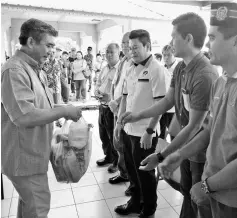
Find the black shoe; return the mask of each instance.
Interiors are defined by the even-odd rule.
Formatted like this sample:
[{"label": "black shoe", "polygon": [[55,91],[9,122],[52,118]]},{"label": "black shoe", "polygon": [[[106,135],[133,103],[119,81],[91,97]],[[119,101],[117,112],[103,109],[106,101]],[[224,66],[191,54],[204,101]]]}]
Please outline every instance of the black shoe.
[{"label": "black shoe", "polygon": [[140,206],[136,206],[129,202],[123,205],[118,206],[113,210],[117,213],[121,215],[126,215],[134,213],[138,213],[137,214],[141,212]]},{"label": "black shoe", "polygon": [[154,213],[150,215],[146,215],[145,213],[141,212],[138,217],[141,218],[154,218],[155,216],[155,214]]},{"label": "black shoe", "polygon": [[129,180],[124,178],[119,175],[118,175],[116,176],[115,176],[109,179],[109,183],[112,184],[117,184],[123,182],[128,182]]},{"label": "black shoe", "polygon": [[126,197],[127,196],[131,196],[133,191],[132,192],[132,188],[129,186],[127,190],[125,192]]},{"label": "black shoe", "polygon": [[96,162],[98,166],[103,166],[111,163],[114,162],[105,158],[101,159],[96,161]]}]

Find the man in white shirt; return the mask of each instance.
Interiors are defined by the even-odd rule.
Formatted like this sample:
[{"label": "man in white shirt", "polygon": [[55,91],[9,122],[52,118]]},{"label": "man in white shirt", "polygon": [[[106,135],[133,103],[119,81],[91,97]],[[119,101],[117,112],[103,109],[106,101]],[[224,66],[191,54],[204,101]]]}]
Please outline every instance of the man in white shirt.
[{"label": "man in white shirt", "polygon": [[[158,135],[154,130],[157,124],[159,117],[147,128],[148,124],[150,123],[150,119],[144,119],[138,122],[126,125],[122,131],[121,117],[119,116],[115,130],[115,137],[120,137],[120,132],[124,142],[124,157],[130,183],[132,183],[133,189],[130,200],[126,204],[115,207],[115,212],[122,215],[127,215],[133,213],[140,213],[140,217],[143,218],[153,216],[156,210],[157,204],[156,181],[155,170],[153,170],[146,172],[139,170],[140,162],[155,150],[158,139]],[[128,70],[123,89],[123,97],[120,106],[120,111],[119,115],[127,111],[137,112],[149,107],[166,95],[166,91],[165,68],[158,63],[150,53],[151,49],[151,45],[150,34],[145,30],[133,30],[129,36],[129,44],[131,51],[132,59],[134,63]]]},{"label": "man in white shirt", "polygon": [[[166,67],[168,71],[166,72],[169,74],[167,78],[168,78],[167,85],[167,90],[169,89],[171,81],[172,75],[173,77],[173,72],[175,68],[179,62],[175,57],[174,54],[174,50],[172,46],[170,45],[165,45],[163,49],[162,50],[163,59]],[[170,110],[163,114],[160,120],[160,133],[159,138],[166,139],[166,129],[168,129],[172,120],[173,116],[175,112],[175,107],[172,107]],[[175,137],[171,135],[171,140]]]},{"label": "man in white shirt", "polygon": [[107,64],[107,62],[106,61],[102,59],[102,57],[100,53],[99,52],[96,56],[96,61],[94,65],[95,75],[94,79],[93,80],[94,84],[96,84],[96,82],[100,73],[101,73],[101,71]]},{"label": "man in white shirt", "polygon": [[[123,86],[126,75],[126,72],[127,68],[133,64],[130,53],[129,52],[129,36],[130,32],[128,32],[124,34],[122,41],[122,50],[125,55],[120,62],[119,66],[112,83],[112,100],[110,101],[109,106],[114,115],[114,121],[115,125],[116,125],[119,106],[122,98],[123,91]],[[126,168],[124,160],[123,146],[123,142],[121,138],[117,141],[114,136],[114,146],[117,151],[119,156],[118,159],[118,166],[116,166],[119,170],[119,174],[109,179],[110,184],[117,184],[122,182],[126,182],[128,181],[128,177]],[[115,166],[112,165],[111,165],[110,169],[113,171]]]},{"label": "man in white shirt", "polygon": [[119,63],[119,45],[116,43],[111,43],[107,46],[106,53],[106,57],[108,65],[103,68],[98,78],[95,89],[95,96],[97,96],[100,101],[99,112],[99,130],[100,138],[102,142],[102,146],[105,156],[104,158],[99,160],[96,162],[98,166],[103,166],[112,162],[114,166],[117,166],[118,156],[117,152],[114,148],[113,143],[114,117],[108,105],[108,104],[111,99],[111,88],[115,73],[117,70]]}]

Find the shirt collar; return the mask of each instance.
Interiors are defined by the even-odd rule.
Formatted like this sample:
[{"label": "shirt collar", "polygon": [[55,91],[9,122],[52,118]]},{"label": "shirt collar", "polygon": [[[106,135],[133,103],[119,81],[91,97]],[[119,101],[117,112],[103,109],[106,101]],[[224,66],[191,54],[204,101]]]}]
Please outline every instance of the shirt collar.
[{"label": "shirt collar", "polygon": [[191,61],[184,69],[184,70],[186,73],[191,72],[191,69],[197,64],[200,59],[204,57],[204,54],[200,52],[191,60]]},{"label": "shirt collar", "polygon": [[17,50],[15,54],[15,55],[19,57],[33,68],[35,68],[39,70],[40,70],[40,67],[37,61],[32,58],[24,52],[20,50]]},{"label": "shirt collar", "polygon": [[168,70],[169,69],[175,64],[176,60],[176,58],[174,61],[169,67],[168,69],[168,64],[167,66],[166,64],[164,65]]},{"label": "shirt collar", "polygon": [[119,60],[113,67],[110,67],[108,63],[107,66],[109,70],[110,70],[114,68],[117,69],[120,62]]},{"label": "shirt collar", "polygon": [[137,64],[138,63],[134,63],[135,66],[138,66],[139,64],[143,66],[145,66],[148,61],[152,56],[152,53],[148,58],[144,60]]}]

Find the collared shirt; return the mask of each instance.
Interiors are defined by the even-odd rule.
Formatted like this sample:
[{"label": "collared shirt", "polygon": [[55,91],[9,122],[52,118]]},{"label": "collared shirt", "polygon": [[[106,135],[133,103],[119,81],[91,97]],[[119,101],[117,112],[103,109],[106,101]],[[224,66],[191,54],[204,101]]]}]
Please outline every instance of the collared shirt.
[{"label": "collared shirt", "polygon": [[85,80],[86,78],[84,77],[84,73],[81,71],[86,71],[87,65],[86,61],[83,59],[80,60],[76,59],[72,64],[72,68],[74,76],[74,80]]},{"label": "collared shirt", "polygon": [[[191,109],[201,111],[208,111],[210,103],[210,96],[211,88],[215,80],[218,78],[216,70],[210,63],[208,59],[200,52],[200,53],[196,55],[190,63],[186,66],[183,61],[178,64],[175,69],[173,73],[173,77],[170,86],[174,88],[175,102],[175,110],[178,122],[183,129],[188,123],[189,121],[189,110]],[[190,159],[191,160],[197,162],[205,162],[205,152],[201,152],[200,154]]]},{"label": "collared shirt", "polygon": [[86,61],[88,65],[90,70],[93,70],[93,55],[92,54],[88,54],[84,56],[84,58]]},{"label": "collared shirt", "polygon": [[112,83],[114,86],[114,96],[111,97],[116,100],[117,99],[122,96],[123,92],[123,88],[124,82],[127,72],[127,70],[133,63],[131,59],[129,61],[125,56],[120,62],[119,67],[118,65],[118,70],[117,70]]},{"label": "collared shirt", "polygon": [[108,65],[103,68],[101,74],[100,74],[96,83],[95,92],[99,91],[101,93],[105,93],[110,95],[110,99],[111,98],[111,94],[112,82],[114,78],[116,72],[118,68],[118,66],[120,62],[118,60],[118,63],[112,67],[111,67]]},{"label": "collared shirt", "polygon": [[52,89],[53,91],[53,93],[60,93],[61,91],[61,81],[62,67],[62,62],[61,64],[60,60],[55,59],[53,60],[47,60],[44,64],[42,70],[46,72],[47,77],[48,81],[48,87]]},{"label": "collared shirt", "polygon": [[69,60],[63,61],[65,60],[61,60],[62,64],[62,68],[61,81],[63,81],[67,80],[69,74],[70,64]]},{"label": "collared shirt", "polygon": [[[216,174],[232,161],[237,159],[237,72],[235,77],[230,77],[222,76],[218,79],[213,87],[212,91],[211,104],[210,110],[212,119],[212,125],[210,131],[210,140],[209,145],[207,149],[206,156],[206,161],[204,169],[203,178],[204,179],[211,176]],[[218,191],[210,195],[219,202],[230,207],[234,207],[237,208],[237,186],[236,188]]]},{"label": "collared shirt", "polygon": [[47,86],[47,79],[45,74],[40,69],[36,61],[23,52],[18,50],[17,50],[14,56],[7,61],[2,67],[1,78],[1,124],[2,126],[1,131],[2,137],[1,144],[2,148],[1,156],[2,172],[7,175],[18,176],[24,176],[38,174],[47,172],[49,159],[51,142],[53,130],[53,125],[49,124],[26,128],[28,127],[19,127],[14,124],[15,120],[36,109],[49,109],[53,107],[53,99]]},{"label": "collared shirt", "polygon": [[[167,87],[166,87],[168,92],[168,90],[169,90],[171,82],[171,80],[173,76],[173,72],[176,66],[177,66],[179,62],[176,58],[172,65],[168,68],[166,64],[165,66],[169,74],[166,78],[167,79],[166,83]],[[175,107],[172,107],[171,109],[166,112],[168,113],[175,113]]]},{"label": "collared shirt", "polygon": [[[138,65],[136,64],[132,65],[128,70],[126,76],[123,90],[123,94],[127,96],[126,107],[126,111],[139,112],[150,107],[155,104],[156,100],[157,99],[165,96],[166,92],[166,78],[167,70],[162,66],[150,55],[145,61]],[[143,119],[139,121],[134,123],[130,123],[126,124],[124,129],[129,135],[141,137],[145,131],[151,119]],[[157,126],[159,129],[159,124]],[[155,136],[155,134],[152,135]]]}]

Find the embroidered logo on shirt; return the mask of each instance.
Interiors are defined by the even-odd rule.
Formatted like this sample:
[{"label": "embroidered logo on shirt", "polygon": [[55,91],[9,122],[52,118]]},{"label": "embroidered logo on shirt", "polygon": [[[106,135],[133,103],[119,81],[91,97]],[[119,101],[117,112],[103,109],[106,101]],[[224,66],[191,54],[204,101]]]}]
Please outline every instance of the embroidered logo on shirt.
[{"label": "embroidered logo on shirt", "polygon": [[147,75],[148,73],[148,71],[144,71],[143,74],[143,75]]}]

